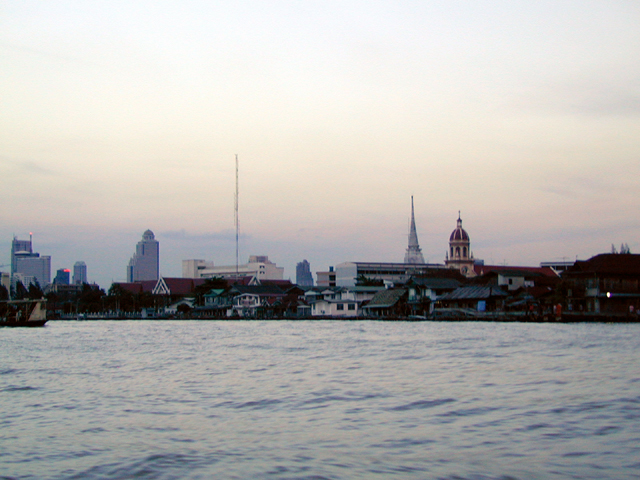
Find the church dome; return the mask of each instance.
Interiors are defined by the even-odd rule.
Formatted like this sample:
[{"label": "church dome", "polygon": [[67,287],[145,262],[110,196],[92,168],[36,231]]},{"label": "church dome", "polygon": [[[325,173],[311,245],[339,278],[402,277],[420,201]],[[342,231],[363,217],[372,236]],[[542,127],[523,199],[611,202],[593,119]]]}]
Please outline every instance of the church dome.
[{"label": "church dome", "polygon": [[450,237],[450,241],[469,241],[469,237],[467,233],[463,228],[459,227],[452,232],[452,233]]},{"label": "church dome", "polygon": [[455,230],[451,233],[450,238],[450,242],[455,241],[470,241],[469,236],[466,231],[462,228],[461,223],[462,225],[462,221],[459,213],[459,217],[457,221],[457,226]]}]

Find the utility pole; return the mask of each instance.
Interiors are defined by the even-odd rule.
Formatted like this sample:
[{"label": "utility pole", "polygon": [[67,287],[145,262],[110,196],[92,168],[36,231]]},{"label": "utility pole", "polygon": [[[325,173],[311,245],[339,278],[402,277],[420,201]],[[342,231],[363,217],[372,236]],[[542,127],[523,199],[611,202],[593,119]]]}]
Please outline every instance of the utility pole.
[{"label": "utility pole", "polygon": [[236,229],[236,282],[238,281],[239,271],[239,175],[238,160],[238,156],[236,153],[235,157],[236,179],[236,183],[234,211],[234,221]]}]

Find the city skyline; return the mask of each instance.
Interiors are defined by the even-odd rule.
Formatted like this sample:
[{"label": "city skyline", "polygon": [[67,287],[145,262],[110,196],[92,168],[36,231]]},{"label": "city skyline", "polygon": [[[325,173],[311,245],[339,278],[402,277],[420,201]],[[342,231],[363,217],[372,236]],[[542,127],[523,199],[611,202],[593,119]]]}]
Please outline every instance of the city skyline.
[{"label": "city skyline", "polygon": [[162,245],[160,275],[179,277],[183,258],[205,258],[223,266],[235,263],[234,197],[236,153],[240,161],[240,256],[267,255],[293,279],[297,262],[307,258],[314,273],[344,261],[402,261],[407,245],[408,197],[415,197],[415,218],[425,261],[443,263],[459,209],[473,243],[474,256],[492,264],[535,265],[542,261],[586,259],[627,242],[632,252],[640,251],[637,194],[640,172],[640,61],[635,53],[640,47],[640,5],[624,1],[512,3],[505,0],[476,5],[458,2],[355,2],[316,4],[281,2],[138,2],[11,3],[3,9],[1,89],[6,93],[0,113],[0,181],[4,195],[0,226],[0,246],[7,264],[12,235],[23,238],[33,230],[40,252],[52,257],[51,269],[70,268],[81,258],[89,268],[89,280],[104,286],[124,279],[124,269],[141,232],[149,227]]}]

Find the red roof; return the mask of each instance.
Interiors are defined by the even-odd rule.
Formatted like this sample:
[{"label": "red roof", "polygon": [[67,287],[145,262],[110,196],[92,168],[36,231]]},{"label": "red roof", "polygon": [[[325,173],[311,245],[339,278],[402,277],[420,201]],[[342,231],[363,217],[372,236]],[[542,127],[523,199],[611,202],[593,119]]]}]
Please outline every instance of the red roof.
[{"label": "red roof", "polygon": [[290,280],[260,280],[260,284],[265,285],[275,285],[279,287],[284,290],[288,290],[290,288],[294,286],[294,284],[292,284]]},{"label": "red roof", "polygon": [[187,295],[193,293],[196,286],[200,285],[205,283],[206,279],[197,279],[174,277],[162,277],[159,281],[163,281],[167,287],[171,295]]},{"label": "red roof", "polygon": [[124,290],[132,293],[133,294],[138,294],[142,292],[142,286],[139,282],[131,283],[118,282],[114,282],[113,285],[117,285],[123,289]]},{"label": "red roof", "polygon": [[149,280],[151,281],[130,282],[132,283],[120,282],[114,282],[115,285],[118,285],[125,290],[130,292],[133,294],[148,293],[152,293],[153,290],[158,281],[154,280]]}]

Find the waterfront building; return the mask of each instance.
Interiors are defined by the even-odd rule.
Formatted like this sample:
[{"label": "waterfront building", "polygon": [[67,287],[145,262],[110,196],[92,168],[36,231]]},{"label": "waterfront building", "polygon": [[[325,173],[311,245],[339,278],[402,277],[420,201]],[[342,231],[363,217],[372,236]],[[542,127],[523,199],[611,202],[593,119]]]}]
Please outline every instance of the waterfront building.
[{"label": "waterfront building", "polygon": [[311,273],[310,266],[309,262],[306,259],[296,265],[296,284],[300,286],[313,286],[313,277]]},{"label": "waterfront building", "polygon": [[363,311],[366,316],[381,318],[400,318],[405,317],[411,312],[407,302],[408,293],[406,288],[395,288],[380,291],[363,307]]},{"label": "waterfront building", "polygon": [[53,282],[54,284],[63,285],[69,285],[70,281],[70,270],[68,269],[58,269],[56,273],[56,275]]},{"label": "waterfront building", "polygon": [[316,287],[305,292],[304,296],[305,300],[310,306],[310,314],[314,317],[356,317],[362,315],[362,305],[368,302],[379,292],[385,289],[383,286],[355,286],[353,287]]},{"label": "waterfront building", "polygon": [[438,301],[444,308],[463,308],[475,310],[481,312],[493,312],[503,310],[505,301],[508,295],[505,291],[498,286],[490,285],[464,285],[439,297]]},{"label": "waterfront building", "polygon": [[413,196],[411,196],[411,214],[408,244],[404,259],[404,264],[425,264],[424,258],[419,245],[415,222],[414,211]]},{"label": "waterfront building", "polygon": [[468,234],[462,227],[462,221],[459,213],[456,227],[450,236],[449,243],[449,250],[446,255],[445,263],[448,267],[457,269],[461,273],[467,277],[471,277],[475,276],[473,255],[470,246],[470,239]]},{"label": "waterfront building", "polygon": [[231,280],[249,276],[254,277],[259,281],[266,280],[282,280],[284,275],[284,268],[278,266],[269,260],[268,256],[264,255],[250,255],[247,264],[227,266],[215,266],[213,261],[208,261],[196,259],[184,260],[182,261],[183,278],[213,278],[217,277]]},{"label": "waterfront building", "polygon": [[562,274],[562,278],[568,286],[567,301],[568,310],[598,313],[636,313],[640,307],[640,254],[622,253],[624,254],[600,254],[584,261],[576,261],[574,265]]},{"label": "waterfront building", "polygon": [[555,287],[559,280],[559,276],[554,270],[549,267],[502,266],[481,265],[483,266],[475,266],[476,279],[476,283],[481,284],[491,284],[500,286],[506,291],[510,292],[522,289],[530,289],[534,287]]},{"label": "waterfront building", "polygon": [[87,267],[84,261],[78,261],[74,264],[73,271],[73,277],[72,282],[76,285],[81,285],[88,282],[87,277]]},{"label": "waterfront building", "polygon": [[136,252],[130,260],[126,270],[127,282],[131,283],[134,282],[152,280],[158,280],[159,276],[159,244],[151,230],[147,230],[143,233],[142,240],[137,243]]},{"label": "waterfront building", "polygon": [[373,262],[344,262],[335,266],[335,282],[337,286],[355,286],[360,278],[382,281],[388,284],[405,283],[413,276],[422,275],[428,275],[432,274],[436,271],[446,269],[446,265],[436,264],[418,264]]}]

